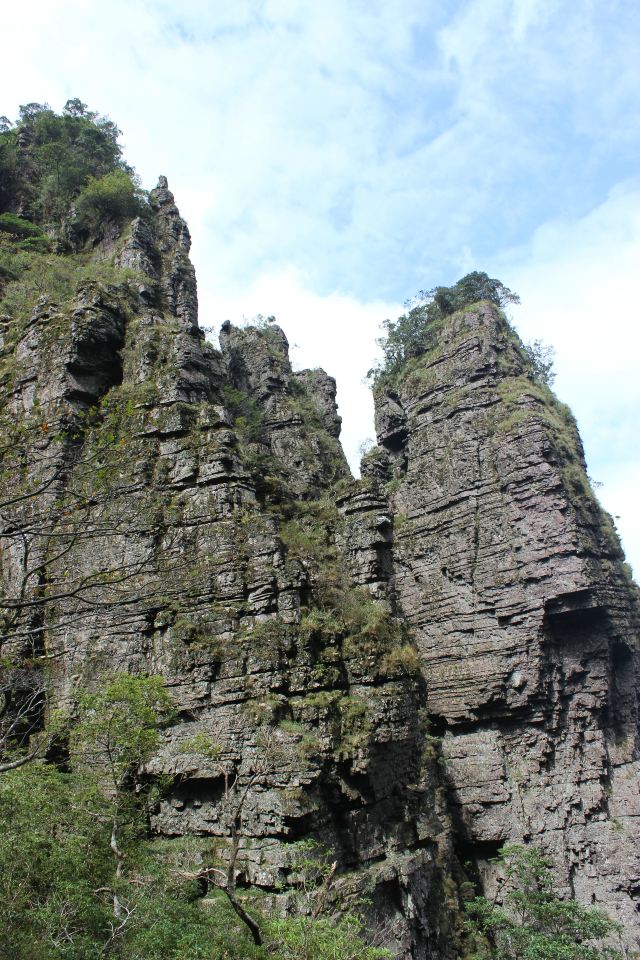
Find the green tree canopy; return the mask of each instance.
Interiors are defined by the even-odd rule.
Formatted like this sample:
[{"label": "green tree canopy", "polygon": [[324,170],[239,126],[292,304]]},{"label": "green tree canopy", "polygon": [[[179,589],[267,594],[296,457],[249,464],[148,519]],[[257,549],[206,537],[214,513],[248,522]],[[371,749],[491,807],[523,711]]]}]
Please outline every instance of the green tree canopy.
[{"label": "green tree canopy", "polygon": [[173,704],[160,676],[137,677],[126,674],[113,675],[97,692],[80,692],[76,701],[77,720],[71,728],[70,741],[71,758],[75,766],[95,771],[103,771],[110,792],[121,790],[126,781],[151,755],[158,746],[161,738],[160,730],[173,716]]},{"label": "green tree canopy", "polygon": [[[78,691],[71,714],[53,721],[61,743],[67,738],[71,754],[65,758],[65,772],[39,760],[0,775],[0,960],[232,960],[384,960],[390,953],[370,943],[362,918],[331,898],[335,867],[315,845],[304,845],[296,867],[301,879],[287,918],[262,908],[254,890],[236,893],[258,916],[263,941],[258,945],[221,889],[203,887],[202,878],[209,875],[206,841],[201,838],[152,839],[148,834],[149,791],[140,777],[140,765],[158,748],[162,726],[171,718],[173,707],[160,677],[133,677],[121,674],[104,678],[94,691]],[[253,783],[251,779],[241,792],[244,797]]]},{"label": "green tree canopy", "polygon": [[583,907],[574,899],[564,899],[559,896],[558,883],[549,861],[534,847],[513,846],[504,847],[497,862],[503,863],[507,889],[501,907],[479,896],[468,904],[469,925],[477,947],[470,960],[621,960],[621,952],[603,943],[604,939],[615,933],[617,926],[597,909]]},{"label": "green tree canopy", "polygon": [[407,303],[408,311],[395,321],[387,320],[382,324],[386,334],[377,341],[383,352],[383,360],[379,366],[369,371],[369,375],[375,380],[393,375],[406,361],[427,351],[432,344],[433,335],[445,317],[480,301],[488,301],[501,309],[509,303],[519,303],[519,297],[497,279],[491,278],[485,273],[475,271],[466,275],[450,287],[437,287],[419,292],[415,298]]},{"label": "green tree canopy", "polygon": [[108,827],[103,817],[105,802],[93,781],[62,773],[50,766],[37,762],[0,776],[0,954],[0,960],[74,960],[98,958],[100,944],[108,939],[111,908],[105,896],[94,891],[109,885],[112,872]]},{"label": "green tree canopy", "polygon": [[48,104],[30,103],[20,107],[18,120],[12,126],[5,118],[0,130],[0,212],[20,213],[42,226],[56,223],[67,214],[70,204],[90,183],[115,172],[132,179],[132,169],[122,160],[122,149],[118,142],[120,131],[110,119],[90,110],[77,97],[68,101],[59,115]]}]

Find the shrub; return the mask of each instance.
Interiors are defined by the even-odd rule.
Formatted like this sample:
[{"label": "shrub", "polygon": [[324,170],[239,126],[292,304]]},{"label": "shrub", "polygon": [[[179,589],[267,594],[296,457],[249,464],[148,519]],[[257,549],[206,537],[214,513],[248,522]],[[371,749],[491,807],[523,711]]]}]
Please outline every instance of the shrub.
[{"label": "shrub", "polygon": [[269,934],[274,944],[278,945],[276,957],[286,960],[306,960],[311,957],[315,960],[381,960],[392,957],[391,953],[385,949],[368,945],[364,937],[365,933],[364,923],[354,914],[339,919],[329,918],[294,917],[272,921],[269,928]]},{"label": "shrub", "polygon": [[405,645],[393,647],[383,659],[381,665],[381,672],[389,676],[393,676],[398,674],[413,675],[418,675],[421,671],[421,665],[419,656],[417,651],[413,645],[406,643]]},{"label": "shrub", "polygon": [[553,369],[555,351],[554,347],[538,339],[530,342],[524,345],[524,351],[527,359],[532,367],[534,379],[551,387],[555,380],[555,373]]},{"label": "shrub", "polygon": [[120,131],[112,121],[87,108],[80,100],[69,100],[62,113],[57,115],[47,104],[30,103],[21,107],[19,119],[15,125],[5,122],[0,125],[0,212],[14,210],[17,201],[35,222],[49,227],[60,224],[67,215],[72,201],[89,183],[90,178],[100,179],[111,172],[117,171],[131,175],[132,171],[121,159],[121,148],[117,142]]},{"label": "shrub", "polygon": [[0,776],[0,926],[4,935],[0,938],[0,958],[41,958],[48,960],[99,956],[99,946],[108,939],[110,908],[103,895],[94,892],[110,883],[112,871],[109,844],[109,827],[104,816],[104,802],[93,784],[77,777],[62,773],[45,764],[36,763]]},{"label": "shrub", "polygon": [[106,219],[120,220],[132,218],[142,211],[144,200],[144,194],[130,174],[122,170],[115,170],[98,179],[92,178],[79,196],[76,205],[76,215],[78,224],[89,229],[95,229]]},{"label": "shrub", "polygon": [[[10,213],[0,214],[0,236],[4,234],[7,238],[11,238],[15,245],[15,252],[23,251],[34,252],[46,252],[49,248],[49,240],[42,230],[36,225],[16,215]],[[13,278],[11,272],[4,274]]]},{"label": "shrub", "polygon": [[41,237],[44,233],[38,226],[23,218],[11,213],[0,214],[0,231],[18,236],[23,239],[26,238]]},{"label": "shrub", "polygon": [[514,846],[504,847],[497,862],[503,864],[508,886],[503,906],[499,907],[483,897],[477,897],[467,905],[469,923],[476,949],[471,960],[621,960],[621,955],[617,950],[597,944],[617,929],[616,925],[597,909],[583,907],[573,899],[561,899],[550,863],[535,847]]}]

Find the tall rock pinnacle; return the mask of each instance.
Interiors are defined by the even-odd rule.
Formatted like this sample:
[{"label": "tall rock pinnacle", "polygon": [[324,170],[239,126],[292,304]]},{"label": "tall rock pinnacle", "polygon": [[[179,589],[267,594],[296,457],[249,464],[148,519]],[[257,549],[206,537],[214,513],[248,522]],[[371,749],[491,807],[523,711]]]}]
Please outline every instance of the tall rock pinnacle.
[{"label": "tall rock pinnacle", "polygon": [[474,861],[490,892],[496,882],[490,859],[505,841],[529,841],[552,857],[569,892],[584,902],[603,906],[625,925],[632,943],[637,945],[640,862],[638,762],[638,591],[629,576],[610,517],[601,510],[590,489],[579,437],[571,414],[534,375],[517,339],[496,309],[487,303],[452,315],[435,337],[433,347],[377,390],[376,413],[379,442],[388,453],[396,478],[391,499],[395,520],[394,583],[399,607],[412,626],[425,674],[431,725],[441,733],[447,784],[461,858]]},{"label": "tall rock pinnacle", "polygon": [[[353,480],[342,450],[335,381],[322,370],[293,371],[286,334],[269,317],[239,328],[226,321],[216,349],[200,327],[189,231],[163,176],[147,197],[120,167],[111,172],[129,190],[127,212],[98,207],[83,225],[77,219],[82,193],[72,192],[61,221],[45,230],[11,212],[3,220],[11,268],[0,275],[0,487],[1,648],[0,760],[19,754],[18,766],[34,760],[30,736],[46,731],[50,717],[119,674],[160,677],[174,708],[147,751],[127,767],[122,791],[161,781],[163,788],[145,810],[145,839],[160,839],[191,880],[189,899],[204,894],[213,874],[263,895],[274,915],[286,916],[301,888],[299,840],[323,845],[332,864],[319,900],[334,900],[328,930],[346,905],[364,904],[366,924],[399,960],[457,960],[465,954],[464,895],[467,880],[500,901],[500,877],[493,858],[505,842],[530,842],[554,862],[564,894],[601,907],[623,924],[627,945],[637,950],[640,871],[638,764],[638,591],[628,575],[613,524],[592,495],[574,419],[535,375],[529,357],[500,312],[486,301],[443,317],[425,333],[421,353],[378,378],[375,388],[378,445],[363,461],[362,480]],[[74,769],[61,741],[36,769]],[[208,866],[222,858],[231,871]]]}]

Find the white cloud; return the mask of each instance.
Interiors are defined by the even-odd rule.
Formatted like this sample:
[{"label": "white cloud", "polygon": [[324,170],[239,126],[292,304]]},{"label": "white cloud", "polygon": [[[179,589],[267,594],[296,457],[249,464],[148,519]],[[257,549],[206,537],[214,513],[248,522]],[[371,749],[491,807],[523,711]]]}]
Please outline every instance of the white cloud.
[{"label": "white cloud", "polygon": [[[339,289],[366,301],[372,298],[403,299],[422,287],[455,279],[466,244],[478,264],[502,245],[519,241],[542,220],[566,211],[581,214],[603,196],[602,177],[628,175],[619,167],[636,162],[638,133],[636,96],[640,69],[632,52],[635,5],[621,2],[609,16],[587,0],[478,0],[446,4],[416,0],[307,3],[294,0],[238,0],[232,5],[192,0],[185,2],[112,0],[109,5],[83,0],[36,0],[27,6],[14,5],[3,23],[3,53],[0,70],[9,99],[2,112],[15,113],[18,102],[48,98],[56,107],[75,94],[112,115],[124,130],[128,156],[150,186],[165,172],[191,224],[202,223],[199,244],[206,244],[210,264],[233,286],[295,264],[321,293]],[[24,36],[29,36],[29,70],[24,70]],[[208,196],[206,217],[198,197]]]},{"label": "white cloud", "polygon": [[637,576],[640,572],[640,536],[637,501],[640,484],[640,448],[638,442],[640,327],[637,291],[637,274],[640,261],[640,182],[619,184],[603,203],[582,218],[547,223],[538,228],[527,246],[496,257],[491,269],[522,296],[522,306],[513,310],[517,327],[525,340],[541,338],[556,346],[557,394],[571,406],[580,426],[590,473],[602,485],[598,495],[611,513],[619,517],[618,524],[629,559]]},{"label": "white cloud", "polygon": [[[524,340],[542,339],[556,347],[557,393],[577,415],[591,476],[596,482],[598,496],[617,524],[629,560],[637,574],[640,569],[640,512],[637,507],[640,472],[637,417],[640,406],[640,379],[636,373],[640,349],[640,329],[635,278],[640,257],[640,184],[619,184],[605,202],[580,219],[544,223],[526,245],[496,255],[487,269],[521,294],[522,306],[512,308],[516,325]],[[392,301],[365,301],[338,293],[321,295],[314,292],[305,276],[293,268],[261,276],[245,288],[229,293],[222,279],[217,286],[206,271],[200,271],[201,322],[218,328],[227,317],[237,324],[258,313],[275,315],[289,337],[295,367],[322,366],[337,379],[340,410],[343,420],[343,443],[353,469],[357,471],[360,444],[373,434],[373,408],[369,387],[361,381],[378,356],[375,339],[385,318],[398,316],[402,305]]]}]

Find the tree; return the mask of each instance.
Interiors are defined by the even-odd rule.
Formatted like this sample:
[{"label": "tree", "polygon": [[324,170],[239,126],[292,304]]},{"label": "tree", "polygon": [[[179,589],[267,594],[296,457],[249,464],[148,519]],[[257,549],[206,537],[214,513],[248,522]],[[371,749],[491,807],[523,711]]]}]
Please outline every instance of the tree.
[{"label": "tree", "polygon": [[162,850],[157,850],[146,840],[146,807],[153,802],[153,786],[139,778],[139,765],[157,745],[161,726],[170,717],[171,705],[159,677],[103,677],[104,687],[97,692],[79,691],[73,715],[57,718],[56,728],[71,743],[71,771],[40,761],[6,772],[0,779],[0,955],[0,960],[178,960],[222,960],[229,957],[248,958],[254,955],[218,908],[202,910],[198,891],[175,883]]},{"label": "tree", "polygon": [[[214,889],[222,892],[250,935],[253,944],[280,960],[384,960],[391,957],[390,952],[373,942],[359,911],[362,901],[336,893],[338,864],[321,844],[312,840],[295,843],[291,865],[289,902],[286,916],[266,915],[248,907],[236,887],[242,853],[241,844],[245,806],[255,790],[273,774],[283,756],[283,746],[277,742],[274,730],[267,727],[260,738],[261,754],[249,763],[235,768],[221,761],[217,770],[224,779],[224,820],[228,834],[228,844],[221,858],[216,850],[211,857],[196,854],[198,861],[183,865],[175,872],[180,878],[204,884],[205,890]],[[200,753],[211,758],[216,756],[215,745],[204,735],[198,735],[183,745],[186,751]],[[375,931],[382,937],[386,931]]]},{"label": "tree", "polygon": [[[93,178],[98,180],[116,171],[128,177],[135,196],[140,197],[139,187],[133,178],[133,171],[122,159],[118,138],[121,132],[112,121],[87,108],[78,98],[68,100],[61,114],[57,114],[48,104],[31,103],[21,106],[19,118],[14,127],[7,122],[0,126],[0,213],[7,211],[20,213],[53,231],[59,230],[68,216],[71,203]],[[115,199],[121,202],[123,191],[121,186]]]},{"label": "tree", "polygon": [[427,303],[433,302],[442,315],[447,315],[479,301],[487,301],[502,309],[508,304],[521,302],[519,297],[497,279],[489,278],[487,273],[475,271],[466,275],[451,287],[436,287],[428,291],[422,291],[417,295],[421,301]]},{"label": "tree", "polygon": [[488,301],[500,309],[511,303],[519,303],[519,297],[497,279],[491,278],[485,273],[476,271],[466,275],[450,287],[437,287],[419,292],[415,298],[406,304],[410,309],[395,321],[386,320],[383,324],[386,334],[377,341],[383,352],[383,360],[377,367],[370,370],[368,376],[376,380],[391,376],[409,359],[425,353],[433,344],[433,335],[445,317],[480,301]]},{"label": "tree", "polygon": [[4,774],[0,779],[0,954],[0,960],[98,960],[101,945],[108,941],[112,912],[101,890],[110,880],[111,866],[105,815],[104,801],[93,783],[40,762]]},{"label": "tree", "polygon": [[92,177],[77,198],[76,209],[77,222],[79,226],[95,231],[105,219],[119,220],[124,219],[131,219],[142,212],[144,201],[144,195],[138,184],[131,175],[123,170],[114,170],[97,179]]},{"label": "tree", "polygon": [[46,738],[42,737],[42,718],[47,692],[42,674],[35,665],[23,660],[19,662],[9,657],[0,657],[0,774],[23,766],[42,754],[46,748]]},{"label": "tree", "polygon": [[268,924],[268,936],[271,942],[279,945],[279,954],[283,960],[332,960],[338,956],[341,960],[385,960],[393,955],[379,944],[388,931],[384,928],[368,932],[359,908],[365,905],[360,899],[353,902],[335,889],[337,881],[337,861],[333,861],[322,844],[310,840],[296,843],[297,853],[292,862],[292,881],[295,891],[290,914],[282,918],[271,918]]},{"label": "tree", "polygon": [[504,847],[496,862],[503,866],[506,883],[502,906],[478,896],[467,905],[469,924],[476,947],[472,960],[613,960],[622,956],[615,948],[597,944],[615,932],[619,928],[599,910],[583,907],[574,899],[562,899],[557,892],[557,882],[549,860],[535,847],[513,846]]},{"label": "tree", "polygon": [[[201,839],[148,840],[146,815],[158,792],[143,772],[145,760],[158,749],[162,726],[170,719],[172,707],[160,678],[118,675],[101,679],[99,690],[78,692],[71,712],[56,723],[70,746],[64,772],[41,760],[8,772],[0,780],[0,921],[5,938],[0,938],[0,960],[184,960],[267,960],[383,960],[391,954],[372,943],[353,897],[340,891],[337,864],[317,842],[295,844],[286,917],[260,910],[250,890],[244,896],[235,889],[240,867],[243,810],[247,800],[276,761],[277,749],[267,735],[260,756],[236,769],[224,765],[228,846],[218,867],[212,864]],[[216,747],[202,734],[186,746],[216,756]]]},{"label": "tree", "polygon": [[95,120],[98,116],[97,112],[89,111],[87,104],[82,102],[79,98],[71,98],[66,101],[62,113],[65,115],[80,117],[87,117],[91,120]]},{"label": "tree", "polygon": [[[227,852],[227,862],[225,867],[206,863],[194,870],[183,870],[180,874],[183,878],[204,882],[206,889],[211,885],[224,892],[232,908],[249,932],[254,944],[261,947],[264,942],[264,935],[259,920],[249,912],[238,895],[236,887],[241,836],[242,818],[245,805],[253,787],[265,777],[270,765],[266,753],[261,759],[247,770],[231,770],[224,764],[219,765],[219,773],[224,777],[224,802],[226,826],[229,834],[229,846]],[[212,746],[195,739],[186,746],[212,756]]]},{"label": "tree", "polygon": [[82,692],[77,695],[75,706],[76,719],[69,732],[70,759],[76,770],[97,774],[110,805],[110,847],[115,859],[115,882],[113,890],[113,909],[115,918],[120,918],[127,909],[119,897],[126,856],[123,834],[136,834],[141,828],[140,818],[147,797],[145,791],[131,789],[143,763],[150,758],[160,743],[160,728],[169,721],[173,713],[173,704],[160,677],[137,677],[122,674],[113,676],[98,692]]},{"label": "tree", "polygon": [[539,338],[524,345],[524,351],[527,358],[532,367],[534,378],[538,381],[551,387],[555,380],[555,373],[553,369],[555,354],[555,350],[553,346],[546,344]]}]

